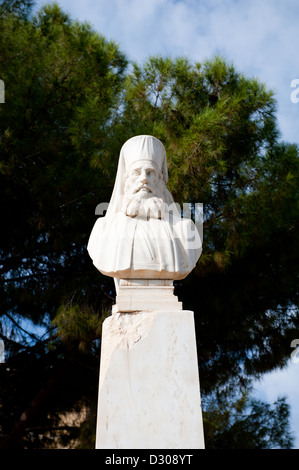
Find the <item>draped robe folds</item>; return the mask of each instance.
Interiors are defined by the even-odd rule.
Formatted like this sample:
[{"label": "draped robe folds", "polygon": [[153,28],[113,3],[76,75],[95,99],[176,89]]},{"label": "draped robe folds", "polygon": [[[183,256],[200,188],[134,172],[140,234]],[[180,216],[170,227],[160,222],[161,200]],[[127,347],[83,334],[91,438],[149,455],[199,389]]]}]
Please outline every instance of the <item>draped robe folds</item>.
[{"label": "draped robe folds", "polygon": [[201,253],[201,241],[194,223],[189,219],[183,219],[175,215],[162,219],[147,219],[138,217],[132,218],[120,212],[97,219],[90,236],[87,249],[96,268],[105,275],[118,278],[174,279],[172,280],[183,279],[194,268]]}]

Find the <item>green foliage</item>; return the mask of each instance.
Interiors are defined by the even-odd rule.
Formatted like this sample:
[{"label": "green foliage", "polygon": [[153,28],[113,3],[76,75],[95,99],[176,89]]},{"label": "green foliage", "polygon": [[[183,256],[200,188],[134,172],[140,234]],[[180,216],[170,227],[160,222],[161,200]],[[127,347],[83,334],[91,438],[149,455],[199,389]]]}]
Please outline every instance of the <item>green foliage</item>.
[{"label": "green foliage", "polygon": [[0,3],[0,17],[2,17],[13,14],[25,19],[29,16],[32,8],[34,4],[34,0],[1,0]]},{"label": "green foliage", "polygon": [[53,324],[58,328],[58,333],[61,340],[69,344],[76,343],[79,350],[87,350],[89,347],[91,342],[101,337],[102,329],[102,323],[110,314],[110,310],[106,310],[100,317],[98,313],[93,310],[92,306],[74,304],[70,303],[65,305],[64,304],[59,307],[57,314],[53,320]]},{"label": "green foliage", "polygon": [[298,146],[280,142],[275,113],[276,105],[273,93],[255,78],[244,77],[232,66],[219,57],[195,65],[183,58],[174,59],[153,57],[140,67],[135,64],[126,81],[126,90],[124,94],[123,119],[119,126],[131,124],[134,133],[154,134],[166,144],[169,169],[169,188],[177,202],[201,202],[204,206],[204,239],[203,252],[194,273],[181,283],[177,283],[177,291],[185,306],[196,312],[200,368],[203,388],[207,391],[226,381],[232,376],[247,379],[277,365],[284,365],[289,355],[289,343],[298,330],[298,292],[296,287],[298,276],[298,187],[299,169]]},{"label": "green foliage", "polygon": [[288,449],[292,447],[294,439],[289,429],[289,408],[284,397],[278,399],[273,405],[268,404],[256,399],[251,399],[246,392],[241,394],[237,399],[232,400],[231,395],[228,399],[227,393],[222,391],[222,394],[216,394],[216,396],[210,397],[208,403],[204,404],[205,410],[203,414],[205,434],[206,449]]},{"label": "green foliage", "polygon": [[[88,25],[74,22],[54,4],[43,8],[32,21],[25,21],[14,15],[7,15],[1,22],[3,45],[0,52],[1,76],[6,85],[5,105],[0,108],[0,124],[2,131],[0,138],[0,176],[1,220],[5,221],[6,230],[1,232],[1,281],[4,288],[2,311],[13,310],[38,322],[42,311],[53,316],[63,296],[78,289],[78,284],[87,255],[85,249],[94,217],[94,211],[99,200],[109,200],[114,177],[105,162],[110,155],[108,138],[111,121],[117,107],[117,97],[122,83],[126,60],[115,45],[94,32]],[[96,172],[91,168],[96,164],[98,169],[104,169]]]}]

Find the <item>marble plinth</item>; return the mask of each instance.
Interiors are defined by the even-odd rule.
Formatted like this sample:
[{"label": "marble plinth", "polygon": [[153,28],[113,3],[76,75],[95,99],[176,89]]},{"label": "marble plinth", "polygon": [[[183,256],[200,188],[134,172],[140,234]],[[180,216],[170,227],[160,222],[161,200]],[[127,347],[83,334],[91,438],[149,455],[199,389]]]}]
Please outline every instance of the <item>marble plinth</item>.
[{"label": "marble plinth", "polygon": [[152,310],[172,310],[170,311],[182,310],[182,302],[179,302],[177,297],[173,293],[174,291],[173,280],[155,279],[148,280],[144,279],[120,279],[118,295],[116,297],[116,303],[112,308],[112,313],[123,312],[147,311]]},{"label": "marble plinth", "polygon": [[153,311],[117,312],[103,322],[97,425],[96,448],[102,449],[204,449],[204,441],[197,360],[193,312],[186,310],[151,310]]}]

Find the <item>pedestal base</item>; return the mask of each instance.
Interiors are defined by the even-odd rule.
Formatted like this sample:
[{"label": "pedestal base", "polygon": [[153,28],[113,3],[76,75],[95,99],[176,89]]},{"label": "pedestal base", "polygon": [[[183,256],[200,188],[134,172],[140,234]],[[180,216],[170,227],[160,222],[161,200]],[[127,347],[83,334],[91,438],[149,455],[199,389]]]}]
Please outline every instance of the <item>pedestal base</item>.
[{"label": "pedestal base", "polygon": [[130,313],[117,313],[106,319],[103,325],[97,425],[96,448],[102,449],[204,449],[204,442],[197,359],[193,312],[184,310],[177,311],[161,310]]},{"label": "pedestal base", "polygon": [[112,313],[123,312],[128,312],[160,310],[172,310],[170,311],[182,310],[182,302],[179,302],[177,297],[173,293],[174,291],[173,280],[155,279],[148,280],[144,279],[121,279],[120,281],[118,294],[116,298],[116,303],[112,308]]}]

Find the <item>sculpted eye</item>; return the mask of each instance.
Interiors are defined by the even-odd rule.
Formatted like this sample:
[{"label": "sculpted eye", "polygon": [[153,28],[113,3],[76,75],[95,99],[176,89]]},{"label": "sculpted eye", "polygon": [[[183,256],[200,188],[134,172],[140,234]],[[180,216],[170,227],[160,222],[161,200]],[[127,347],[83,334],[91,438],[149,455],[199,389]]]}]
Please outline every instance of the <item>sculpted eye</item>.
[{"label": "sculpted eye", "polygon": [[139,169],[135,169],[134,171],[133,169],[132,175],[136,176],[139,175],[140,175],[140,170]]}]

